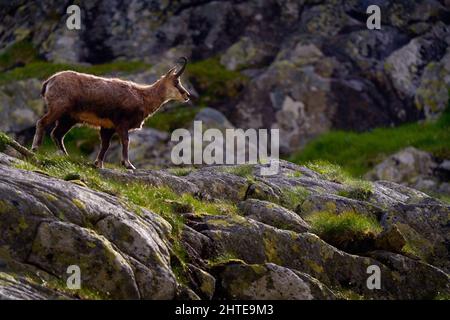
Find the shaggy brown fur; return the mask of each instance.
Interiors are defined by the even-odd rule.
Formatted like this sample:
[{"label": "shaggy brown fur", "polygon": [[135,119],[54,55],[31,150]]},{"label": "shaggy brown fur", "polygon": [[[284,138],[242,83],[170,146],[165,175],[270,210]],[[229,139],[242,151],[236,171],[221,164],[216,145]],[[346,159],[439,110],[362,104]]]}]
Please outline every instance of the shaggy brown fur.
[{"label": "shaggy brown fur", "polygon": [[67,154],[63,141],[65,135],[76,123],[82,123],[97,127],[100,127],[101,149],[95,162],[98,167],[102,167],[104,158],[114,132],[118,134],[122,145],[122,164],[127,168],[135,169],[128,159],[129,130],[141,128],[145,119],[157,111],[162,105],[171,100],[185,102],[189,100],[190,95],[180,82],[180,77],[184,70],[187,60],[183,58],[183,65],[177,72],[175,67],[171,69],[157,81],[151,85],[142,85],[118,79],[111,79],[70,71],[56,73],[43,83],[42,92],[47,108],[47,113],[37,121],[35,134],[32,147],[34,151],[42,144],[43,136],[46,129],[57,123],[51,133],[51,137],[57,146],[63,153]]}]

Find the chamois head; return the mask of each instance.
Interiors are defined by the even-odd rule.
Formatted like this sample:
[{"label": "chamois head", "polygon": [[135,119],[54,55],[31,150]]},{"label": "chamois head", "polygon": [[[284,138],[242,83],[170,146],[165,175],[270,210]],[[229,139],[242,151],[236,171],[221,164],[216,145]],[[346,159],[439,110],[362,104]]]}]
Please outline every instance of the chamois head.
[{"label": "chamois head", "polygon": [[184,57],[180,58],[181,67],[177,71],[177,67],[172,68],[163,76],[161,80],[163,85],[165,89],[165,93],[168,100],[175,100],[181,102],[188,102],[191,96],[189,92],[185,89],[180,80],[180,78],[184,71],[188,60]]}]

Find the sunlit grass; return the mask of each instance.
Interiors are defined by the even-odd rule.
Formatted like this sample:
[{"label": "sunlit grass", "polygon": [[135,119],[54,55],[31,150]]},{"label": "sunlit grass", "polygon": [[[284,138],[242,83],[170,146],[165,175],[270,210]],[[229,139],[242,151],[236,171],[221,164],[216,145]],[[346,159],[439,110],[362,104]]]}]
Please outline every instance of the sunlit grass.
[{"label": "sunlit grass", "polygon": [[234,175],[248,179],[252,179],[254,177],[253,172],[254,166],[250,164],[241,164],[243,165],[239,165],[223,167],[223,171]]},{"label": "sunlit grass", "polygon": [[450,110],[447,110],[439,120],[433,122],[415,123],[401,125],[393,128],[378,128],[364,133],[360,133],[341,131],[332,131],[321,136],[309,143],[304,149],[297,152],[288,159],[293,162],[303,164],[316,160],[324,160],[339,165],[352,175],[357,177],[362,175],[385,158],[390,155],[404,148],[412,146],[425,151],[431,152],[434,156],[442,158],[450,158]]},{"label": "sunlit grass", "polygon": [[355,199],[360,200],[366,200],[372,195],[373,189],[371,182],[366,181],[355,178],[340,166],[323,160],[310,161],[305,165],[312,170],[317,172],[323,175],[325,179],[335,182],[344,184],[347,188],[346,190],[339,192],[339,195],[346,197]]},{"label": "sunlit grass", "polygon": [[282,191],[282,197],[281,201],[283,205],[284,206],[289,209],[294,211],[296,210],[298,206],[302,205],[303,203],[310,194],[310,192],[304,187],[300,186],[297,186],[289,188],[284,188]]},{"label": "sunlit grass", "polygon": [[311,225],[311,231],[328,242],[339,246],[349,239],[359,240],[369,237],[373,237],[381,232],[382,228],[378,221],[373,217],[350,211],[339,214],[323,211],[325,212],[316,212],[309,215],[305,218]]},{"label": "sunlit grass", "polygon": [[190,194],[184,194],[180,195],[176,193],[169,187],[156,187],[140,182],[128,182],[130,183],[119,182],[112,179],[104,178],[92,164],[82,157],[69,157],[52,154],[37,154],[37,162],[22,162],[17,164],[16,167],[27,170],[40,172],[59,179],[80,181],[90,188],[117,196],[133,206],[143,207],[162,216],[173,226],[175,234],[180,232],[183,222],[181,217],[170,201],[175,201],[193,209],[192,213],[200,215],[232,215],[237,213],[237,209],[235,205],[231,203],[223,201],[212,202],[204,201],[196,198]]}]

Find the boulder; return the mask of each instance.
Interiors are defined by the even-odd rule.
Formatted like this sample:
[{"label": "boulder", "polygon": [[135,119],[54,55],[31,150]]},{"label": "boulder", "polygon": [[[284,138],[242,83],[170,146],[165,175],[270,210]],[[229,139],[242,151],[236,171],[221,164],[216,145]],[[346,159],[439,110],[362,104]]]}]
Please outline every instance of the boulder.
[{"label": "boulder", "polygon": [[277,228],[299,232],[307,232],[311,227],[299,216],[295,213],[271,202],[254,199],[249,199],[240,203],[239,207],[243,215],[247,217],[272,226]]},{"label": "boulder", "polygon": [[325,286],[316,280],[301,276],[301,273],[272,263],[250,265],[243,263],[228,263],[230,264],[216,266],[212,269],[219,279],[220,290],[222,295],[229,299],[246,300],[307,300],[318,299],[323,300],[334,299],[334,294]]},{"label": "boulder", "polygon": [[6,121],[2,121],[0,125],[0,130],[18,136],[25,131],[34,127],[36,122],[44,113],[44,102],[40,96],[41,86],[41,81],[34,79],[13,82],[0,86],[0,117]]},{"label": "boulder", "polygon": [[448,160],[438,160],[429,153],[412,147],[409,147],[389,156],[365,175],[366,178],[372,180],[383,180],[390,181],[415,188],[419,190],[433,194],[441,194],[446,195],[446,184],[450,175],[447,166]]},{"label": "boulder", "polygon": [[[42,163],[31,155],[30,163],[0,153],[0,296],[8,299],[99,298],[134,299],[339,299],[349,298],[384,299],[431,299],[446,295],[450,290],[448,253],[450,207],[424,193],[392,182],[382,181],[373,183],[371,196],[362,200],[345,197],[346,181],[339,182],[306,168],[284,161],[278,161],[280,171],[272,176],[263,176],[260,171],[264,164],[240,166],[209,166],[194,168],[177,176],[172,169],[126,171],[100,168],[97,179],[126,184],[135,183],[146,184],[149,189],[163,186],[172,189],[181,196],[188,194],[196,198],[189,202],[168,198],[158,214],[139,207],[129,199],[90,189],[88,180],[83,184],[58,179],[38,171],[32,166],[49,166],[49,162]],[[358,249],[336,243],[328,238],[327,233],[313,234],[315,220],[304,221],[302,217],[319,211],[339,215],[350,211],[370,217],[382,227],[371,239],[370,245],[361,246],[362,240],[356,237],[349,238]],[[67,268],[72,265],[80,266],[82,290],[69,290],[64,283],[68,278]],[[381,290],[370,290],[366,284],[372,266],[380,267],[381,274]],[[206,207],[225,205],[236,210],[221,210],[212,213],[196,210],[201,200]],[[339,237],[348,236],[354,228],[340,229]],[[169,217],[174,228],[162,217]],[[34,170],[20,170],[17,166]]]},{"label": "boulder", "polygon": [[[270,262],[285,267],[303,272],[315,278],[328,287],[343,287],[363,296],[379,299],[397,299],[402,296],[406,296],[410,299],[430,298],[436,296],[440,290],[444,291],[448,289],[449,282],[447,274],[441,270],[424,263],[401,256],[408,263],[424,269],[423,276],[430,278],[430,285],[415,286],[414,274],[408,273],[406,269],[400,269],[403,275],[400,279],[397,275],[400,264],[392,268],[372,258],[352,255],[343,252],[327,244],[313,234],[307,233],[298,234],[273,228],[250,219],[234,217],[217,216],[215,217],[205,217],[202,232],[213,240],[219,255],[232,255],[250,264],[259,264]],[[366,286],[367,274],[367,268],[372,265],[376,265],[380,267],[383,278],[383,286],[380,290],[370,291]],[[436,291],[437,284],[440,289]]]}]

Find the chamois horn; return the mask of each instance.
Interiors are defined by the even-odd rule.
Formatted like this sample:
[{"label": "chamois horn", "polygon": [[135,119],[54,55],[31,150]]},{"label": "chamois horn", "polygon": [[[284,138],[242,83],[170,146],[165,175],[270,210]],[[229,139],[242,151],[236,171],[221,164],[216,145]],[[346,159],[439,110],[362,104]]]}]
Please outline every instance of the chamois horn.
[{"label": "chamois horn", "polygon": [[175,76],[178,77],[182,75],[185,69],[187,62],[187,58],[185,57],[180,57],[178,61],[178,63],[180,63],[182,65],[180,69],[175,73]]}]

